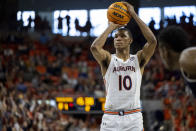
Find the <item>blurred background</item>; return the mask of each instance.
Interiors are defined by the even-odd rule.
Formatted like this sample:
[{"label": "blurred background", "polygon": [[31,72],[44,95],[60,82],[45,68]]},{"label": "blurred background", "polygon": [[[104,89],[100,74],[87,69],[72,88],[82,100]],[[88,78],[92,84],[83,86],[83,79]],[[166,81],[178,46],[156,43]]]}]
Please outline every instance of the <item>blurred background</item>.
[{"label": "blurred background", "polygon": [[[117,0],[79,0],[77,1],[69,0],[2,0],[0,2],[0,131],[98,131],[100,127],[101,119],[104,110],[105,94],[103,81],[99,67],[92,56],[89,49],[94,39],[101,34],[106,27],[108,23],[106,15],[108,6]],[[196,101],[185,84],[179,71],[169,71],[163,67],[158,48],[151,60],[145,68],[141,89],[141,96],[144,119],[144,126],[146,131],[169,131],[173,129],[176,131],[195,131],[196,124]],[[141,19],[149,26],[156,36],[164,28],[170,25],[179,25],[189,34],[189,38],[192,46],[196,46],[196,4],[195,0],[128,0],[134,7]],[[128,25],[133,35],[134,41],[131,48],[131,53],[135,53],[145,45],[145,40],[132,19]],[[105,48],[114,54],[112,34],[108,38]],[[184,116],[180,119],[175,116]]]}]

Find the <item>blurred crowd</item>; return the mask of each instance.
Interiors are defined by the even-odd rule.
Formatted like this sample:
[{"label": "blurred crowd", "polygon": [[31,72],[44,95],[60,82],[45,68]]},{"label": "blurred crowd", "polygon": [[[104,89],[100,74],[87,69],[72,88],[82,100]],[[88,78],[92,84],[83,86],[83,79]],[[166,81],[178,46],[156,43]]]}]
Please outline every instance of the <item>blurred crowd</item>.
[{"label": "blurred crowd", "polygon": [[182,131],[195,131],[196,129],[196,110],[195,112],[196,106],[196,101],[193,97],[189,96],[184,96],[179,94],[167,99],[166,97],[163,101],[164,105],[164,111],[163,109],[164,117],[164,123],[163,123],[165,130]]},{"label": "blurred crowd", "polygon": [[104,94],[99,92],[99,90],[103,90],[103,85],[100,78],[98,74],[99,70],[95,61],[90,57],[92,57],[89,51],[89,43],[79,42],[66,42],[62,36],[57,35],[51,40],[43,40],[44,38],[40,37],[40,41],[32,40],[27,34],[22,34],[26,36],[19,35],[21,36],[8,36],[6,43],[2,43],[1,58],[1,78],[8,89],[13,88],[19,90],[24,93],[29,90],[38,97],[40,96],[46,95],[51,98],[53,98],[58,95],[64,94],[75,95],[92,95],[103,96]]},{"label": "blurred crowd", "polygon": [[39,100],[34,96],[32,96],[30,91],[28,91],[24,94],[19,91],[13,90],[7,90],[6,87],[5,88],[1,82],[0,87],[0,130],[3,131],[64,131],[79,131],[77,130],[84,131],[98,131],[99,123],[100,125],[101,116],[94,116],[94,117],[90,115],[81,116],[67,115],[64,114],[55,107],[54,107],[47,103],[45,98],[42,98],[42,103],[40,103],[36,100]]},{"label": "blurred crowd", "polygon": [[[92,59],[92,57],[89,53],[89,43],[73,41],[74,42],[67,42],[61,35],[57,35],[52,39],[45,38],[46,34],[41,34],[39,40],[34,40],[24,33],[17,33],[13,34],[9,34],[1,39],[0,62],[0,77],[1,83],[0,104],[1,112],[0,129],[5,130],[18,130],[16,131],[25,130],[68,130],[72,131],[79,130],[83,131],[92,130],[98,130],[99,123],[95,117],[88,116],[88,120],[77,119],[72,116],[66,116],[59,112],[57,108],[47,104],[38,104],[38,100],[42,100],[55,99],[56,96],[95,96],[99,97],[104,96],[103,85],[102,80],[95,74],[99,74],[99,70],[96,63]],[[89,121],[90,118],[91,124]]]},{"label": "blurred crowd", "polygon": [[[89,49],[92,41],[86,40],[68,40],[64,37],[58,34],[50,37],[45,33],[40,33],[39,39],[34,39],[28,34],[24,32],[11,32],[9,33],[2,33],[0,37],[0,104],[0,130],[6,130],[10,131],[14,130],[18,131],[25,130],[37,130],[43,131],[48,130],[89,131],[99,130],[100,118],[93,117],[89,115],[84,118],[77,118],[71,115],[65,115],[58,111],[57,108],[47,104],[39,104],[37,100],[42,100],[53,99],[58,96],[86,96],[103,97],[105,96],[104,85],[98,64],[95,62]],[[180,72],[176,71],[171,72],[165,69],[161,60],[158,50],[157,50],[149,63],[146,67],[144,72],[141,90],[141,96],[142,100],[163,100],[164,107],[162,124],[159,120],[159,126],[155,126],[154,129],[156,131],[155,127],[160,129],[161,127],[168,131],[173,127],[177,131],[181,131],[182,129],[176,128],[184,125],[187,127],[194,127],[192,130],[186,129],[189,131],[195,130],[195,126],[196,101],[192,96],[181,77]],[[189,18],[189,23],[185,22],[184,16],[182,16],[180,25],[175,22],[175,19],[167,19],[168,25],[176,24],[184,28],[190,34],[190,40],[192,45],[196,45],[196,26],[193,25],[192,17]],[[149,25],[156,35],[160,30],[155,30],[153,24]],[[106,44],[106,48],[112,50],[112,44]],[[161,25],[160,31],[163,27]]]}]

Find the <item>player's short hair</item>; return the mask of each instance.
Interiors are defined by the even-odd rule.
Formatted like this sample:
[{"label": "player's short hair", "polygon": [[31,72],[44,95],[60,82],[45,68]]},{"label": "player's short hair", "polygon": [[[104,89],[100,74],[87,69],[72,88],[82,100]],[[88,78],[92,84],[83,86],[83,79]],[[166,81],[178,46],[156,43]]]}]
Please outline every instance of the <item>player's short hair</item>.
[{"label": "player's short hair", "polygon": [[189,40],[188,35],[181,27],[172,25],[173,26],[168,26],[168,27],[164,29],[159,32],[158,37],[159,46],[160,48],[164,46],[171,49],[176,52],[180,52],[179,53],[183,50],[188,47],[189,43]]},{"label": "player's short hair", "polygon": [[120,28],[116,31],[127,31],[128,33],[130,38],[133,38],[132,35],[131,31],[127,28],[125,27],[121,27],[123,28]]}]

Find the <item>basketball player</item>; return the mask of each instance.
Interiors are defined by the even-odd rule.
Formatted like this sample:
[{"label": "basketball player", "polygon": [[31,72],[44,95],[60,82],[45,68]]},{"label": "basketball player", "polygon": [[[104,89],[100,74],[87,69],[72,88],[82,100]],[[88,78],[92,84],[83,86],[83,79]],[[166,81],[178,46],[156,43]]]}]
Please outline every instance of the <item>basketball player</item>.
[{"label": "basketball player", "polygon": [[[149,28],[138,16],[135,12],[133,6],[126,2],[122,2],[127,6],[129,12],[132,17],[136,22],[140,28],[143,34],[147,41],[145,45],[142,50],[138,51],[136,55],[130,55],[130,45],[133,40],[132,36],[128,29],[124,28],[118,28],[122,26],[122,25],[115,24],[109,21],[109,25],[103,33],[97,38],[95,40],[91,46],[91,51],[94,57],[99,64],[100,65],[106,89],[106,99],[104,115],[103,115],[101,127],[101,131],[143,131],[143,119],[141,111],[140,96],[140,89],[142,77],[144,70],[145,65],[147,64],[154,52],[157,42],[155,36]],[[107,51],[103,49],[104,44],[109,34],[115,29],[119,30],[115,33],[114,42],[114,46],[116,50],[116,54],[111,54]]]},{"label": "basketball player", "polygon": [[196,98],[196,47],[193,47],[186,49],[189,45],[189,42],[188,35],[181,27],[177,26],[170,26],[160,31],[162,32],[160,32],[158,35],[159,49],[160,55],[164,64],[166,68],[172,71],[180,71],[181,69],[184,78],[187,84],[190,88],[192,92],[192,93]]}]

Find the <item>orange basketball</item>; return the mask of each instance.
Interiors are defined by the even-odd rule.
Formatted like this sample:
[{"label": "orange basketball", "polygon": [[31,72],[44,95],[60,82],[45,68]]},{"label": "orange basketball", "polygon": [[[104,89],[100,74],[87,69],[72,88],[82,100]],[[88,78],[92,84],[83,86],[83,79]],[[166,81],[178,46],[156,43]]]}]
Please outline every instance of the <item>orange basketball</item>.
[{"label": "orange basketball", "polygon": [[108,9],[107,12],[107,16],[108,20],[117,24],[123,25],[128,23],[130,20],[131,16],[128,11],[127,7],[121,2],[116,2],[112,4],[111,4]]}]

